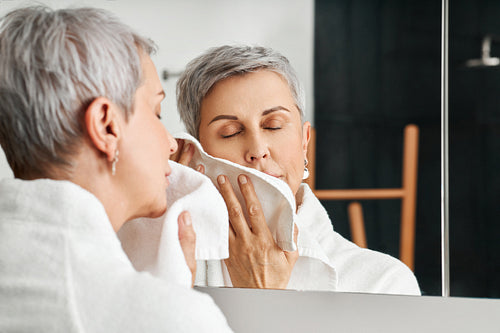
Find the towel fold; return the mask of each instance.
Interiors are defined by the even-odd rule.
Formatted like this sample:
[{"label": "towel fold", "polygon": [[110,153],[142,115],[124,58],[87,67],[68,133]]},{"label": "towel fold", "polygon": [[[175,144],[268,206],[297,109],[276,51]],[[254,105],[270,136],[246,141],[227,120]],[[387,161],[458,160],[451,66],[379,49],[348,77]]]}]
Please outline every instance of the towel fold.
[{"label": "towel fold", "polygon": [[139,271],[147,271],[168,281],[187,286],[191,286],[191,273],[186,263],[178,237],[178,217],[182,211],[189,211],[196,234],[196,247],[195,256],[197,260],[220,260],[228,257],[228,218],[227,209],[222,197],[209,178],[190,168],[171,161],[172,173],[169,177],[170,185],[167,189],[167,212],[159,218],[141,218],[129,221],[118,231],[118,236],[126,253],[134,266]]},{"label": "towel fold", "polygon": [[204,166],[206,175],[217,185],[217,176],[223,174],[228,177],[238,199],[242,204],[243,209],[246,214],[243,196],[241,194],[237,180],[238,175],[245,174],[250,177],[261,205],[266,221],[273,236],[278,246],[285,251],[294,251],[297,249],[293,239],[294,223],[296,216],[296,209],[295,198],[288,184],[281,180],[259,171],[255,169],[243,166],[224,159],[214,157],[206,153],[196,139],[187,133],[175,134],[176,138],[183,139],[191,143],[195,146],[195,152],[189,165],[194,168],[201,164]]}]

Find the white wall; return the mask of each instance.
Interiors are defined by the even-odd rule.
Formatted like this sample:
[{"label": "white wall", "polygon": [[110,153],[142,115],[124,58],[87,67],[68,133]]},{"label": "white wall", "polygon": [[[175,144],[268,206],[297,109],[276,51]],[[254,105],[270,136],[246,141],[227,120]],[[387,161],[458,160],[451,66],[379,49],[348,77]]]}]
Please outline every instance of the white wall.
[{"label": "white wall", "polygon": [[[15,8],[26,5],[43,3],[55,8],[74,6],[91,6],[104,8],[110,10],[141,34],[151,38],[157,43],[159,49],[153,59],[160,74],[165,69],[171,72],[181,72],[187,62],[210,47],[226,44],[256,44],[271,47],[287,56],[298,74],[306,89],[306,120],[313,122],[313,64],[314,0],[159,0],[47,0],[38,2],[19,0],[0,0],[0,16]],[[162,82],[167,96],[163,104],[163,121],[168,130],[173,133],[184,130],[176,111],[175,94],[176,77]],[[2,150],[0,151],[0,178],[13,176],[5,158]]]}]

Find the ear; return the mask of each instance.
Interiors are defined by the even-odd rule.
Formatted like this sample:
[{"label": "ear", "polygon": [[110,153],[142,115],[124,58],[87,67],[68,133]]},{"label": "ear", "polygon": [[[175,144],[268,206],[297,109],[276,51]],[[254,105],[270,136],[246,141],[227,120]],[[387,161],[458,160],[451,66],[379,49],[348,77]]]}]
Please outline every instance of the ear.
[{"label": "ear", "polygon": [[104,97],[98,97],[90,104],[85,113],[85,123],[88,135],[95,148],[105,154],[110,162],[114,159],[120,136],[119,115],[118,107],[108,99]]},{"label": "ear", "polygon": [[305,159],[307,156],[308,144],[310,140],[311,136],[311,125],[309,121],[305,121],[302,127],[302,145],[304,157]]}]

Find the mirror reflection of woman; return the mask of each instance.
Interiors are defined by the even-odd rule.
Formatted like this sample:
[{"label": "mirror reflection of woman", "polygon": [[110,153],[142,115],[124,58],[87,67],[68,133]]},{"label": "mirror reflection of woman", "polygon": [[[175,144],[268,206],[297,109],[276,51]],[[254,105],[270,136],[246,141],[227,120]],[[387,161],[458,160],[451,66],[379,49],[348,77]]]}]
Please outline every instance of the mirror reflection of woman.
[{"label": "mirror reflection of woman", "polygon": [[[320,289],[342,291],[420,295],[418,284],[411,270],[398,260],[387,255],[358,247],[335,232],[326,211],[307,185],[302,182],[305,176],[306,155],[311,129],[310,123],[304,120],[304,93],[294,70],[285,57],[269,48],[241,46],[223,46],[210,49],[190,62],[177,84],[177,103],[180,115],[189,133],[198,139],[207,153],[263,172],[280,179],[287,183],[295,196],[297,205],[296,235],[298,251],[288,252],[281,250],[272,238],[250,179],[240,174],[238,181],[247,205],[240,205],[225,175],[220,175],[217,179],[220,191],[227,204],[230,220],[230,256],[225,262],[234,287],[312,289],[319,285],[310,281],[327,279]],[[193,145],[180,142],[180,154],[176,157],[181,163],[188,164],[194,151]],[[301,242],[301,234],[306,234],[318,244],[322,253],[313,253]],[[247,221],[243,212],[246,208],[251,221]],[[329,272],[328,276],[317,274]]]}]

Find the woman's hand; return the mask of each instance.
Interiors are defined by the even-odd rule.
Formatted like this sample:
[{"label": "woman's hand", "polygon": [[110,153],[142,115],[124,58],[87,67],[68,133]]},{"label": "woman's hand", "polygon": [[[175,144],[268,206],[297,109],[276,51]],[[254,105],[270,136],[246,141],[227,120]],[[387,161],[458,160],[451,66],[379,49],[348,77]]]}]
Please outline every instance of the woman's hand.
[{"label": "woman's hand", "polygon": [[[183,165],[188,166],[194,154],[195,150],[194,145],[185,141],[184,139],[177,139],[178,148],[176,152],[171,155],[170,159],[179,163]],[[199,164],[195,169],[203,174],[204,174],[205,170],[203,165]]]},{"label": "woman's hand", "polygon": [[195,248],[196,242],[196,236],[191,222],[191,218],[189,212],[185,211],[179,215],[178,220],[178,236],[183,253],[187,264],[191,272],[192,276],[192,287],[194,284],[195,277],[196,271]]},{"label": "woman's hand", "polygon": [[[284,251],[275,243],[264,216],[261,206],[250,179],[244,175],[239,175],[238,180],[241,192],[245,200],[246,208],[250,221],[246,220],[243,210],[226,176],[220,175],[217,179],[221,193],[227,206],[230,220],[229,241],[229,258],[225,262],[234,287],[280,289],[286,288],[293,268],[299,256],[297,251],[290,252]],[[297,243],[298,229],[294,226],[294,239]]]}]

